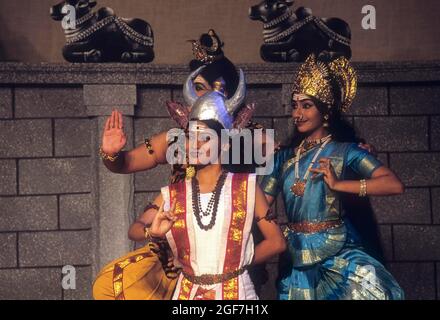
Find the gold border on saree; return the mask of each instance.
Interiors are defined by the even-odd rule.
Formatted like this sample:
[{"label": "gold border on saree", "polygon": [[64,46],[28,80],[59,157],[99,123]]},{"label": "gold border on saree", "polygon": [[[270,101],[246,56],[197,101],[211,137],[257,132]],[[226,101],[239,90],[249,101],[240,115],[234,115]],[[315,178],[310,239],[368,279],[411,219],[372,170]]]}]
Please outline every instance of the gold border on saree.
[{"label": "gold border on saree", "polygon": [[295,223],[289,223],[287,224],[287,228],[292,231],[299,233],[314,233],[341,226],[343,222],[340,220],[333,220],[335,221],[315,222],[311,222],[307,221]]}]

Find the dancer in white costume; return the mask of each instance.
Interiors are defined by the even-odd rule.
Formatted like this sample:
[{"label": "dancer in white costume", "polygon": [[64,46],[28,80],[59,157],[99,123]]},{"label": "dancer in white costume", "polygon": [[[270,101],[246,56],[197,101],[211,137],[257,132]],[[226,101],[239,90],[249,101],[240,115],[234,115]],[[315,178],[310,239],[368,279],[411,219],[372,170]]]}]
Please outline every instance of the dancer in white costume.
[{"label": "dancer in white costume", "polygon": [[[218,161],[220,153],[227,146],[219,144],[218,149],[205,147],[221,137],[221,129],[232,129],[234,120],[232,114],[243,101],[245,94],[245,84],[242,72],[239,87],[235,95],[230,100],[226,100],[220,83],[216,86],[216,90],[200,98],[196,97],[191,79],[198,75],[199,69],[189,77],[184,90],[185,99],[191,102],[192,107],[189,117],[190,122],[189,130],[190,134],[206,136],[215,132],[215,136],[205,140],[197,139],[190,140],[198,154],[203,150],[216,150],[217,155],[205,154],[215,160],[206,166],[196,162],[196,175],[184,181],[164,187],[154,203],[161,206],[158,213],[154,215],[151,227],[146,230],[153,237],[166,237],[174,254],[176,266],[182,266],[182,272],[179,277],[173,299],[213,299],[217,300],[258,299],[247,270],[250,265],[263,262],[285,250],[285,242],[278,226],[271,218],[270,210],[264,195],[256,183],[255,174],[235,174],[227,172]],[[255,218],[264,238],[255,248],[250,228]]]}]

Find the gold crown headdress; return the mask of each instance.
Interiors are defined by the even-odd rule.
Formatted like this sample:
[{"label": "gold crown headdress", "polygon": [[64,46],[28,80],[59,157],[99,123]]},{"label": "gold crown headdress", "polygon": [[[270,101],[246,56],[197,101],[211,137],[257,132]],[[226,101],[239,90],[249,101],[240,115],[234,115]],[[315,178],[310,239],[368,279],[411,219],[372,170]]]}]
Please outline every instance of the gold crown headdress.
[{"label": "gold crown headdress", "polygon": [[[328,63],[321,61],[317,61],[313,54],[306,59],[305,63],[301,65],[293,86],[293,94],[299,93],[314,97],[320,101],[333,107],[337,103],[334,92],[335,89],[340,91],[340,100],[338,104],[340,111],[344,113],[348,111],[356,95],[357,85],[357,77],[355,71],[345,57],[340,57]],[[337,88],[334,87],[336,83]]]}]

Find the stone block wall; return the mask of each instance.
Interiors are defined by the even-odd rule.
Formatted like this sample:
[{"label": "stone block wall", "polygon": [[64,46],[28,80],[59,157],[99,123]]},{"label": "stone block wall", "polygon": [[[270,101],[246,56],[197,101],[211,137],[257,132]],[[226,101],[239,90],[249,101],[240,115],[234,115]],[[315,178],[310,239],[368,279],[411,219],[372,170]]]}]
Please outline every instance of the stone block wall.
[{"label": "stone block wall", "polygon": [[[92,201],[90,191],[90,153],[90,122],[87,116],[82,97],[82,86],[78,85],[72,86],[10,83],[0,88],[0,181],[0,236],[1,240],[0,269],[0,299],[86,299],[91,297],[88,287],[91,277],[91,252],[90,243],[92,215]],[[77,290],[63,291],[61,285],[61,268],[65,265],[77,266]]]},{"label": "stone block wall", "polygon": [[[130,146],[141,144],[143,139],[173,126],[165,108],[165,101],[172,99],[182,101],[181,86],[188,71],[184,66],[107,64],[73,65],[0,63],[0,299],[89,299],[92,280],[101,266],[135,246],[125,238],[128,226],[168,180],[170,166],[164,166],[128,177],[111,174],[102,166],[97,155],[103,122],[115,106],[124,112]],[[348,116],[363,138],[377,148],[380,159],[399,175],[407,187],[405,194],[397,197],[371,199],[380,232],[382,245],[387,265],[405,290],[408,299],[440,299],[440,111],[438,101],[440,97],[440,62],[419,62],[415,63],[356,63],[359,74],[359,94]],[[248,102],[257,102],[256,121],[275,129],[277,138],[285,136],[289,129],[289,93],[296,65],[282,64],[243,65],[249,84]],[[66,265],[75,265],[77,273],[77,290],[63,290],[61,286],[62,268]],[[270,278],[263,290],[262,298],[275,298],[274,282],[277,272],[277,259],[267,264]],[[276,211],[283,212],[283,203],[277,200]]]}]

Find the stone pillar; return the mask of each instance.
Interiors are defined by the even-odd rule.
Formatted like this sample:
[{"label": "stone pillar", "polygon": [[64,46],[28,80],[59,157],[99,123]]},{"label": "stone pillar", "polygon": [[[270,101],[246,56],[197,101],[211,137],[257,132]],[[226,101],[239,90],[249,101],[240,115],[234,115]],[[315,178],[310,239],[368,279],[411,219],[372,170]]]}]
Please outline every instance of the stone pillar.
[{"label": "stone pillar", "polygon": [[127,144],[124,150],[133,149],[133,124],[134,108],[137,102],[136,85],[83,85],[84,99],[88,114],[92,122],[92,136],[91,140],[92,150],[92,197],[94,201],[95,215],[92,226],[93,230],[92,245],[93,264],[92,269],[94,278],[101,268],[110,261],[127,253],[130,249],[130,242],[127,237],[127,233],[133,208],[134,184],[134,175],[114,174],[104,166],[98,152],[102,139],[102,135],[105,121],[115,107],[123,114],[124,130],[127,137]]}]

